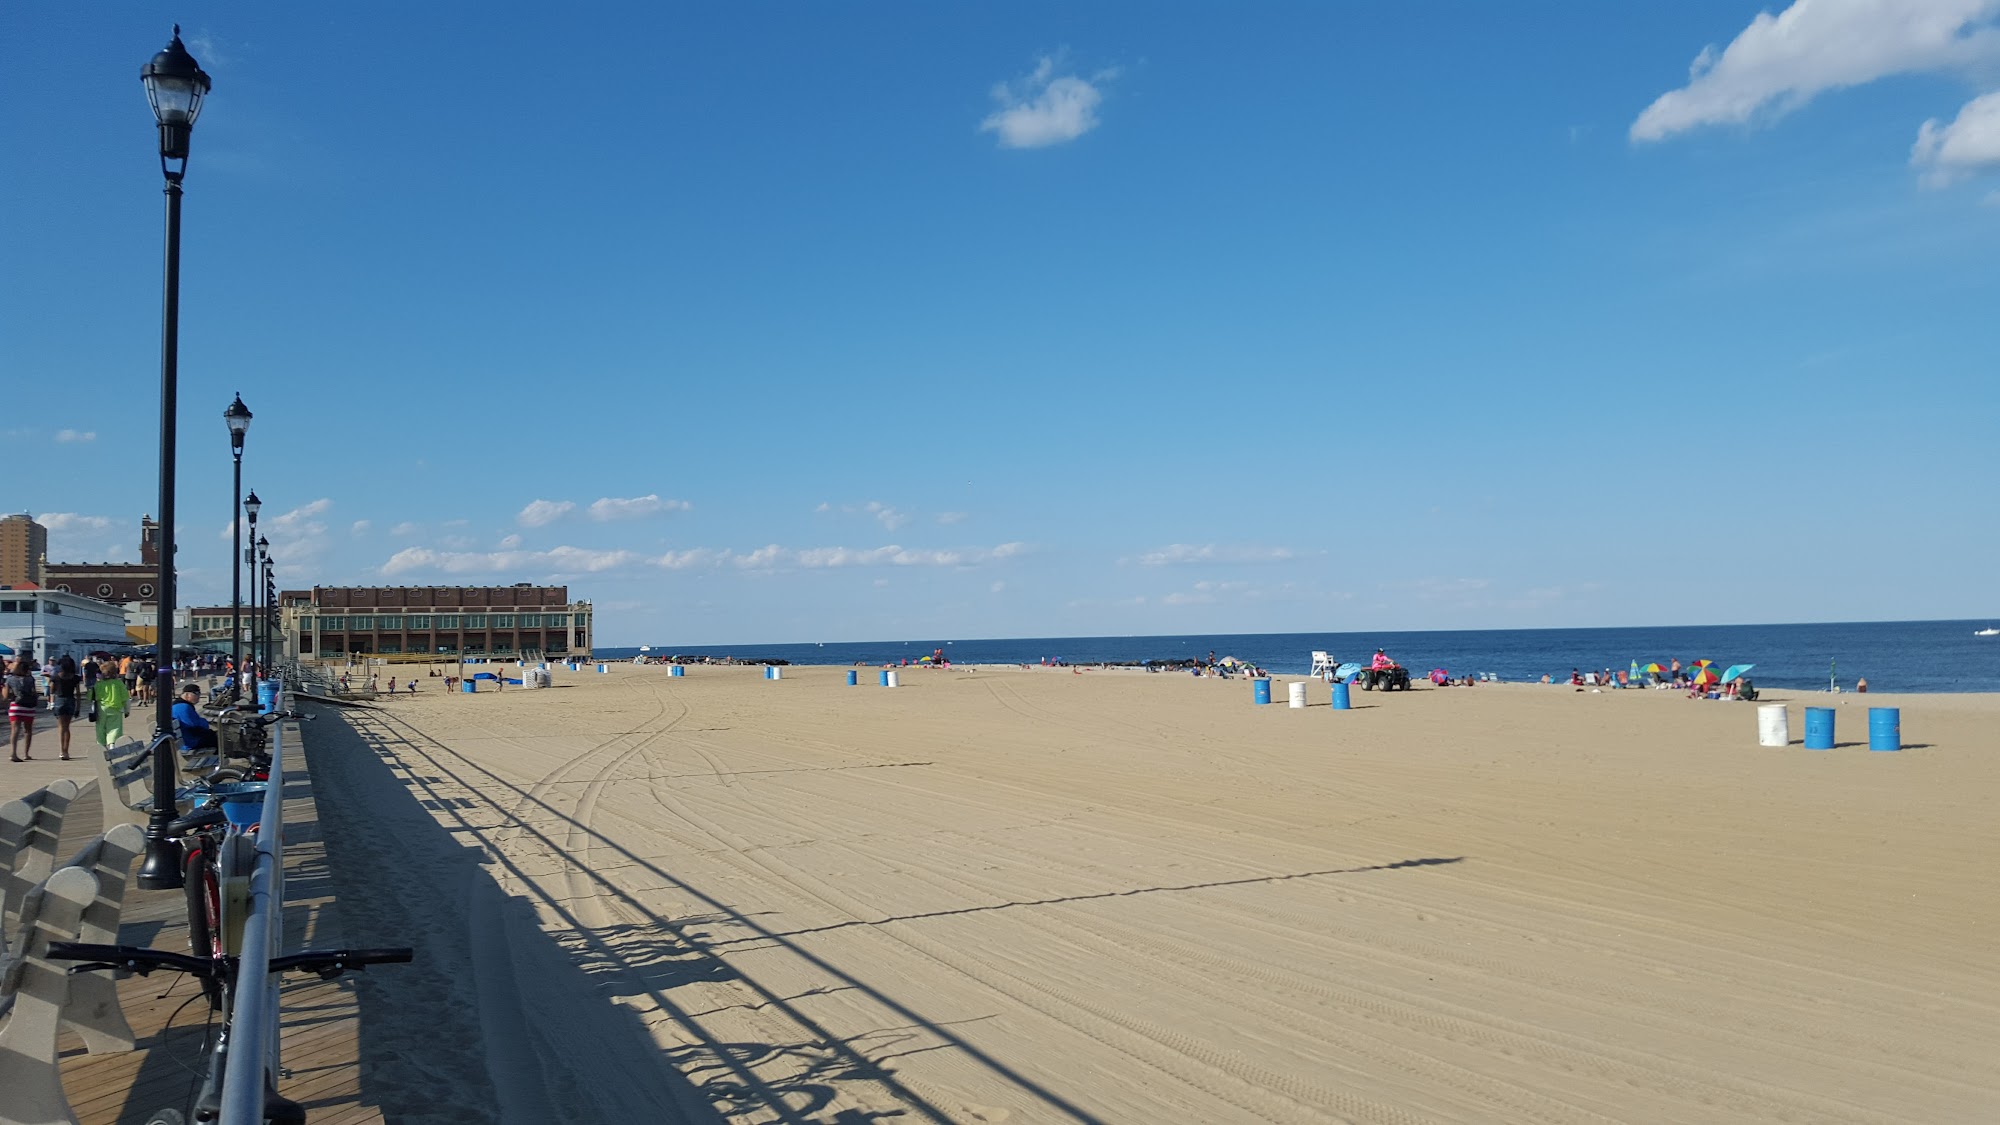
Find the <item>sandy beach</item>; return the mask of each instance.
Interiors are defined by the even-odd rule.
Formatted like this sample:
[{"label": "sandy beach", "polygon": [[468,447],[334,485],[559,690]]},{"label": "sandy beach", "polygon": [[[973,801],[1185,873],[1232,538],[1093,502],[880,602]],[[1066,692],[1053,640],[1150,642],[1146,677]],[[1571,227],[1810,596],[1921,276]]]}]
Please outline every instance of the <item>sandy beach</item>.
[{"label": "sandy beach", "polygon": [[[1585,692],[1521,684],[1369,695],[1337,714],[1316,682],[1308,709],[1251,706],[1249,685],[1175,675],[1000,669],[905,670],[901,689],[844,686],[845,668],[689,669],[613,665],[610,674],[556,672],[557,689],[447,696],[440,680],[369,710],[320,709],[307,737],[345,928],[356,944],[416,944],[420,962],[361,983],[365,1087],[394,1121],[997,1122],[1982,1122],[2000,1119],[2000,964],[1995,958],[2000,696],[1839,696],[1839,751],[1758,748],[1753,708],[1659,692]],[[1866,706],[1902,706],[1905,752],[1866,752]]]}]

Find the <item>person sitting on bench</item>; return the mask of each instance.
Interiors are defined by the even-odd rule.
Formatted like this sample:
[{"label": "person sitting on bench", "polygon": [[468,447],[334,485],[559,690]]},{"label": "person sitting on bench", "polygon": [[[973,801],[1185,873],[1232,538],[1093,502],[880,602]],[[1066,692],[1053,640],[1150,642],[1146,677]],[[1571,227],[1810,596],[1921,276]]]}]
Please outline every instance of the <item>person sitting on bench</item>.
[{"label": "person sitting on bench", "polygon": [[217,734],[207,719],[200,714],[196,704],[200,696],[198,685],[190,684],[182,688],[180,700],[172,709],[172,716],[183,754],[200,749],[218,748]]}]

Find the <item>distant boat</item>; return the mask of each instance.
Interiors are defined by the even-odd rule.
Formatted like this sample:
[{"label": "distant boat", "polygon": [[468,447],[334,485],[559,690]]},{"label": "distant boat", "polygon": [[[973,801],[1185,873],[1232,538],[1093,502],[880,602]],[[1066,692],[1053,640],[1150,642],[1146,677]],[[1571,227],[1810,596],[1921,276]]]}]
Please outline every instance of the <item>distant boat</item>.
[{"label": "distant boat", "polygon": [[2000,636],[2000,628],[1989,627],[1983,630],[1975,631],[1974,636]]}]

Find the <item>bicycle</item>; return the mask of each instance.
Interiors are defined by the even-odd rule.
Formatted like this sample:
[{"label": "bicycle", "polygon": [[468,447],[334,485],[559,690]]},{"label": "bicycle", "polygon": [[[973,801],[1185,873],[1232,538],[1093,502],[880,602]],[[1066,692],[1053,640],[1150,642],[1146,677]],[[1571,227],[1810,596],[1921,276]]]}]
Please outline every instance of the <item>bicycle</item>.
[{"label": "bicycle", "polygon": [[[48,959],[83,962],[69,967],[68,973],[123,969],[144,976],[163,968],[216,983],[223,998],[221,1029],[211,1038],[205,1037],[203,1050],[209,1062],[198,1093],[190,1099],[189,1109],[195,1122],[214,1122],[220,1117],[239,964],[235,956],[221,955],[205,957],[140,947],[51,941],[47,953]],[[350,971],[363,971],[367,965],[410,963],[415,953],[408,947],[341,950],[311,950],[270,958],[269,972],[309,971],[328,981]],[[271,1125],[303,1125],[307,1118],[304,1107],[277,1093],[271,1075],[264,1075],[264,1120]],[[145,1125],[184,1125],[188,1117],[170,1106],[154,1112]]]}]

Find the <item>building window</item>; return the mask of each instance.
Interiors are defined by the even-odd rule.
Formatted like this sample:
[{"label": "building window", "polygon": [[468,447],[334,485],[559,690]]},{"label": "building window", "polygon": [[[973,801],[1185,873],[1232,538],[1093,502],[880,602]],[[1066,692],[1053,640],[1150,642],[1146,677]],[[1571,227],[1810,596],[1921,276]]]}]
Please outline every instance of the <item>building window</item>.
[{"label": "building window", "polygon": [[494,615],[492,618],[493,627],[498,628],[511,628],[514,624],[514,615]]},{"label": "building window", "polygon": [[467,615],[464,619],[465,627],[470,628],[485,628],[487,625],[487,619],[485,615]]},{"label": "building window", "polygon": [[71,588],[68,584],[59,584],[57,588],[61,592],[68,593],[73,592]]},{"label": "building window", "polygon": [[323,631],[337,631],[346,628],[346,618],[342,616],[323,616],[316,619],[318,628]]},{"label": "building window", "polygon": [[411,616],[407,618],[407,628],[414,630],[425,630],[431,628],[431,618],[427,616]]},{"label": "building window", "polygon": [[149,598],[153,596],[153,586],[150,584],[143,584],[138,587],[138,592],[141,598]]},{"label": "building window", "polygon": [[543,615],[542,621],[545,627],[554,628],[562,628],[568,624],[568,617],[564,614]]},{"label": "building window", "polygon": [[376,619],[376,628],[380,630],[393,630],[402,628],[402,621],[400,616],[381,616]]},{"label": "building window", "polygon": [[541,619],[540,615],[528,614],[526,615],[519,615],[517,619],[519,627],[526,628],[536,628],[541,626]]},{"label": "building window", "polygon": [[459,628],[459,617],[455,615],[441,615],[436,618],[436,627],[442,629]]},{"label": "building window", "polygon": [[369,616],[349,616],[347,627],[352,631],[365,631],[373,629],[373,618]]},{"label": "building window", "polygon": [[50,603],[44,608],[47,613],[54,615],[60,615],[63,611],[61,603]]},{"label": "building window", "polygon": [[97,592],[100,597],[109,597],[113,592],[113,587],[107,583],[101,583],[97,588]]}]

